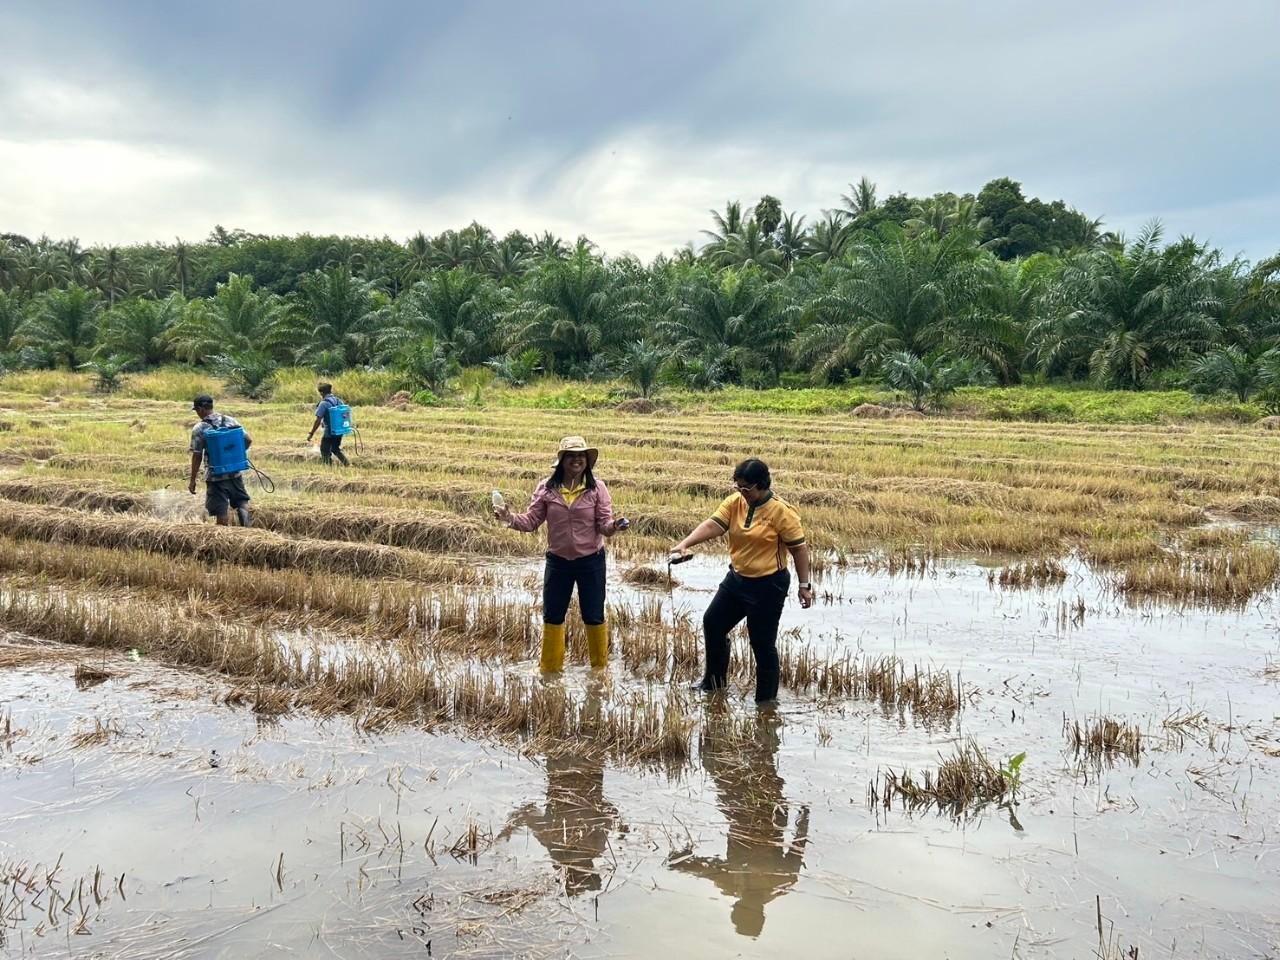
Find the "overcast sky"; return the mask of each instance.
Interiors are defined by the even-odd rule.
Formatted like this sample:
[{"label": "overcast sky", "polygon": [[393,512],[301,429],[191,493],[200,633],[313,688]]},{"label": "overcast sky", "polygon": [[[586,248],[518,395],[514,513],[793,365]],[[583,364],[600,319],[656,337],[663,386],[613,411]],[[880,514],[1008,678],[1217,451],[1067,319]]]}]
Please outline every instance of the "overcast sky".
[{"label": "overcast sky", "polygon": [[1029,195],[1065,201],[1131,235],[1149,218],[1254,259],[1280,251],[1280,4],[1277,0],[1033,3],[993,0],[944,2],[613,0],[495,2],[272,0],[66,2],[5,0],[0,5],[0,231],[79,238],[85,243],[204,238],[215,223],[266,233],[333,232],[404,238],[478,220],[496,231],[586,233],[608,252],[649,256],[699,238],[711,207],[775,193],[785,208],[816,216],[864,173],[888,193],[975,192],[993,176],[1018,178]]}]

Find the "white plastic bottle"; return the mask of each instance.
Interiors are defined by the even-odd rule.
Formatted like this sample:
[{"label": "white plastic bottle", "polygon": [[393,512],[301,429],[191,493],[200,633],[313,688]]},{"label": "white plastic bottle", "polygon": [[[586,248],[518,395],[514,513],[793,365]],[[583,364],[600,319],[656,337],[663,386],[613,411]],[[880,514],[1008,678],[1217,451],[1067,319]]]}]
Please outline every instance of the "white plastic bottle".
[{"label": "white plastic bottle", "polygon": [[500,509],[505,506],[505,501],[499,490],[495,489],[491,493],[491,501],[494,509]]}]

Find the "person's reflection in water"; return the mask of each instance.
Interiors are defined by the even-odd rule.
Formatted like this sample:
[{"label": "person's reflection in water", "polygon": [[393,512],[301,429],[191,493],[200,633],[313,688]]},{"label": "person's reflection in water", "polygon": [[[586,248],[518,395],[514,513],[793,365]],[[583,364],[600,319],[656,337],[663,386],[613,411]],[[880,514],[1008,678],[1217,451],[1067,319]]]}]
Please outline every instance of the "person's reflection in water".
[{"label": "person's reflection in water", "polygon": [[[567,895],[574,896],[599,891],[602,887],[602,878],[595,861],[607,850],[611,830],[617,825],[621,834],[626,832],[625,826],[619,826],[617,809],[604,798],[604,753],[588,744],[581,750],[574,750],[546,759],[547,781],[545,806],[540,809],[536,803],[526,804],[512,813],[499,836],[504,838],[520,827],[527,827],[562,871]],[[588,689],[584,713],[599,712],[600,685],[593,683]]]},{"label": "person's reflection in water", "polygon": [[703,766],[716,784],[719,808],[728,822],[727,850],[724,858],[693,856],[686,852],[674,855],[668,863],[672,869],[710,879],[725,896],[736,898],[730,915],[737,934],[757,938],[763,930],[766,904],[785,893],[795,883],[801,870],[808,833],[809,808],[800,806],[791,844],[785,843],[789,812],[783,793],[784,782],[777,770],[780,720],[772,711],[762,712],[746,722],[755,725],[745,746],[739,737],[731,737],[732,723],[728,710],[716,709],[709,717],[699,745]]}]

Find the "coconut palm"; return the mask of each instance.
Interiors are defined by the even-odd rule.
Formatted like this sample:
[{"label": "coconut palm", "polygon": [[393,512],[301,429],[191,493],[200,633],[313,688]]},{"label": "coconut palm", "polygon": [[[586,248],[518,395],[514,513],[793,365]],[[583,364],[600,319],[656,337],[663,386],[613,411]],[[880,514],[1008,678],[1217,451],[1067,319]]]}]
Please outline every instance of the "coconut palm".
[{"label": "coconut palm", "polygon": [[843,210],[850,218],[855,220],[872,212],[877,206],[876,185],[864,175],[860,179],[858,184],[850,184],[850,193],[842,195]]},{"label": "coconut palm", "polygon": [[26,305],[20,293],[15,290],[6,291],[0,288],[0,354],[8,353],[15,348],[16,341],[26,318]]},{"label": "coconut palm", "polygon": [[816,263],[828,263],[840,260],[850,245],[852,238],[852,231],[850,226],[840,214],[828,210],[822,219],[815,224],[805,240],[805,249],[808,257]]},{"label": "coconut palm", "polygon": [[408,288],[428,274],[432,266],[433,249],[431,242],[420,230],[406,244],[406,257],[401,276],[401,283],[403,287]]},{"label": "coconut palm", "polygon": [[715,229],[701,231],[709,239],[702,252],[705,257],[712,258],[725,246],[729,237],[740,233],[745,225],[741,202],[733,201],[726,204],[726,208],[723,214],[714,210],[709,211],[715,224]]},{"label": "coconut palm", "polygon": [[26,249],[22,270],[23,285],[30,295],[56,289],[70,283],[74,277],[66,259],[65,250],[54,245],[47,237],[43,237]]},{"label": "coconut palm", "polygon": [[95,288],[107,298],[108,307],[114,307],[117,299],[125,295],[129,289],[130,275],[129,265],[119,247],[111,246],[97,252],[89,268],[89,275]]},{"label": "coconut palm", "polygon": [[784,214],[775,233],[775,245],[781,257],[781,263],[786,270],[791,270],[795,262],[804,254],[805,246],[804,215]]},{"label": "coconut palm", "polygon": [[184,298],[186,298],[193,268],[193,255],[190,247],[181,238],[177,238],[171,252],[172,260],[173,276],[179,291]]},{"label": "coconut palm", "polygon": [[22,278],[22,271],[23,259],[17,248],[8,238],[0,237],[0,290],[12,288],[19,286]]},{"label": "coconut palm", "polygon": [[47,291],[33,305],[34,312],[19,334],[19,343],[40,347],[48,351],[58,361],[64,362],[69,369],[73,369],[86,360],[96,340],[98,315],[101,303],[92,292],[76,284],[72,284],[65,289]]},{"label": "coconut palm", "polygon": [[763,275],[778,276],[785,272],[782,255],[757,223],[753,220],[745,224],[740,232],[729,234],[709,259],[718,266],[738,268],[757,267]]},{"label": "coconut palm", "polygon": [[1187,238],[1164,248],[1160,223],[1152,221],[1135,241],[1118,251],[1096,250],[1074,255],[1065,262],[1058,280],[1042,302],[1042,314],[1027,332],[1031,359],[1044,371],[1073,374],[1086,371],[1105,386],[1139,390],[1154,371],[1170,367],[1187,357],[1202,353],[1219,337],[1224,306],[1215,289],[1214,264],[1203,246]]},{"label": "coconut palm", "polygon": [[559,260],[566,258],[568,254],[568,249],[561,239],[549,232],[543,232],[533,243],[533,255],[535,259],[542,260],[554,259]]}]

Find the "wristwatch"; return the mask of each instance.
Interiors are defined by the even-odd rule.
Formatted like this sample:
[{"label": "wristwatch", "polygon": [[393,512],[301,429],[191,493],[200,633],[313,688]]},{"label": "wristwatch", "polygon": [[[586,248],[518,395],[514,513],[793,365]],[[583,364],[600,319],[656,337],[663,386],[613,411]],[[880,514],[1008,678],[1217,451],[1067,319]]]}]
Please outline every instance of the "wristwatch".
[{"label": "wristwatch", "polygon": [[798,583],[798,589],[812,589],[812,582],[803,581]]}]

